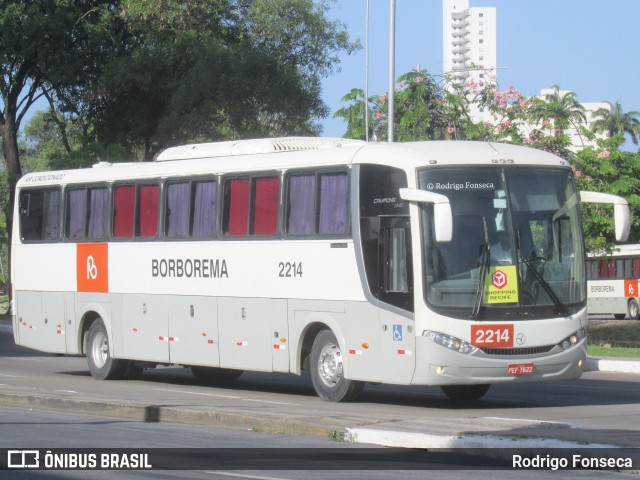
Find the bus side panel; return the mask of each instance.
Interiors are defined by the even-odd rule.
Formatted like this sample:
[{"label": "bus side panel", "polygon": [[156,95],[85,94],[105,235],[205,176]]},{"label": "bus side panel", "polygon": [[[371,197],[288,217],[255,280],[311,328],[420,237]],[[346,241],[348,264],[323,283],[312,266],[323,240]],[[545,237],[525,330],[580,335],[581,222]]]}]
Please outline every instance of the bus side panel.
[{"label": "bus side panel", "polygon": [[169,363],[169,344],[172,340],[169,336],[168,320],[169,316],[169,307],[173,297],[157,295],[132,294],[123,296],[122,321],[123,346],[122,357],[128,359],[165,363]]},{"label": "bus side panel", "polygon": [[[377,306],[367,302],[327,302],[291,300],[293,317],[292,336],[299,342],[311,324],[322,324],[334,333],[341,349],[343,361],[344,375],[353,380],[399,384],[409,384],[415,368],[415,337],[413,331],[413,320],[403,316],[380,310]],[[301,348],[299,343],[291,348],[299,357]],[[294,356],[292,351],[292,365],[298,365],[299,359]],[[300,373],[293,368],[293,373]]]},{"label": "bus side panel", "polygon": [[[285,333],[286,338],[287,301],[283,299],[245,298],[221,297],[218,301],[218,319],[220,346],[220,366],[226,368],[260,371],[274,371],[275,367],[273,361],[274,341],[279,338],[281,333]],[[276,371],[290,371],[287,364],[285,370],[283,366],[278,366]],[[281,356],[287,357],[282,351]]]},{"label": "bus side panel", "polygon": [[77,322],[75,316],[75,292],[64,292],[64,316],[62,324],[66,342],[66,353],[72,355],[76,355],[81,353],[80,346],[80,342],[78,338]]},{"label": "bus side panel", "polygon": [[196,365],[216,367],[220,365],[217,309],[218,305],[218,299],[211,297],[189,296],[183,297],[177,296],[172,300],[169,312],[169,355],[171,363],[190,365]]},{"label": "bus side panel", "polygon": [[[20,331],[17,337],[21,345],[41,351],[53,353],[66,353],[66,345],[64,331],[64,299],[62,293],[51,292],[16,291],[16,303],[19,309],[17,313],[18,327]],[[45,308],[42,307],[45,302]]]},{"label": "bus side panel", "polygon": [[627,314],[627,308],[628,300],[625,298],[609,298],[602,297],[598,298],[588,298],[588,310],[589,314]]}]

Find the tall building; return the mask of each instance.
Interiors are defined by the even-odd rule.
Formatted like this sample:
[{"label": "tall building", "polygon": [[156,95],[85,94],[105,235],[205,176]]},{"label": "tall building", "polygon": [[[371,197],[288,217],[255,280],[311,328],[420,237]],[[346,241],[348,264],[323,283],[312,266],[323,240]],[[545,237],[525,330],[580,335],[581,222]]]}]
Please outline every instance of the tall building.
[{"label": "tall building", "polygon": [[486,76],[495,78],[497,59],[496,7],[469,7],[469,0],[443,0],[443,49],[444,71],[449,74],[453,80],[461,82],[475,80],[478,84],[492,80]]}]

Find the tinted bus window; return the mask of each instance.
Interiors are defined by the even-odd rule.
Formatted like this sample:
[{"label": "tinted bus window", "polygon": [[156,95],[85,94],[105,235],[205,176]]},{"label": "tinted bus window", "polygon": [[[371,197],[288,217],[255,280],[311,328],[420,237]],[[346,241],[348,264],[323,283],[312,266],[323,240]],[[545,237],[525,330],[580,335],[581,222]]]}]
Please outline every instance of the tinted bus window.
[{"label": "tinted bus window", "polygon": [[76,240],[87,239],[106,239],[107,231],[108,207],[108,191],[106,187],[84,188],[72,188],[67,189],[66,200],[65,236],[70,239]]},{"label": "tinted bus window", "polygon": [[20,194],[19,203],[20,225],[20,236],[23,241],[56,241],[60,236],[61,194],[60,189],[34,189],[32,190],[22,190]]},{"label": "tinted bus window", "polygon": [[116,187],[114,193],[114,207],[113,230],[113,236],[117,238],[126,238],[133,237],[134,225],[135,187],[132,185]]},{"label": "tinted bus window", "polygon": [[277,231],[278,208],[279,198],[279,177],[257,177],[255,178],[243,178],[227,180],[225,187],[224,211],[223,224],[223,234],[231,236],[254,235],[275,235]]},{"label": "tinted bus window", "polygon": [[140,185],[139,190],[138,230],[139,237],[152,237],[157,236],[158,232],[159,194],[161,188],[157,185]]},{"label": "tinted bus window", "polygon": [[348,175],[343,172],[333,173],[307,174],[296,174],[288,176],[287,213],[286,231],[290,235],[345,235],[348,231],[348,198],[349,194]]},{"label": "tinted bus window", "polygon": [[212,235],[214,230],[216,219],[216,212],[217,184],[215,181],[199,181],[194,183],[194,197],[192,227],[192,235],[195,237],[207,237]]}]

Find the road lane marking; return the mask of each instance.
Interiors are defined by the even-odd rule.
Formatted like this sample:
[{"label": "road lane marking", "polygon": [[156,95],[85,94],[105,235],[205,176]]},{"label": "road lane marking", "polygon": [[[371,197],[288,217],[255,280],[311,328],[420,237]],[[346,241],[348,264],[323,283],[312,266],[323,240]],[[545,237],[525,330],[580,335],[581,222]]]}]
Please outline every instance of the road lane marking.
[{"label": "road lane marking", "polygon": [[234,473],[222,471],[206,471],[206,473],[216,475],[227,476],[237,478],[241,478],[253,480],[289,480],[282,477],[272,477],[251,475],[239,473]]}]

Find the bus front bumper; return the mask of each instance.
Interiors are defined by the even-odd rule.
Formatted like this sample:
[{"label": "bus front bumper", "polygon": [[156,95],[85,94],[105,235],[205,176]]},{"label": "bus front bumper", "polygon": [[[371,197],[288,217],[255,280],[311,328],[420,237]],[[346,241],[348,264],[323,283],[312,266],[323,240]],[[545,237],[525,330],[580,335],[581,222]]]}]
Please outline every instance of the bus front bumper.
[{"label": "bus front bumper", "polygon": [[443,385],[488,384],[515,382],[530,382],[579,378],[586,367],[586,339],[568,349],[542,356],[490,356],[474,354],[469,355],[460,353],[434,343],[423,337],[418,337],[417,362],[412,385]]}]

